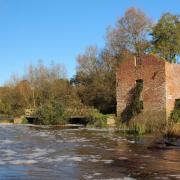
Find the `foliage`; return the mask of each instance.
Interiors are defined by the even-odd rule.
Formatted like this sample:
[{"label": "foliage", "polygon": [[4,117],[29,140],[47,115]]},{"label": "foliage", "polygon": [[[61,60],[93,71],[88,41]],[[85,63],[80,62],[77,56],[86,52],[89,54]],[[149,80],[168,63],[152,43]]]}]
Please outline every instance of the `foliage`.
[{"label": "foliage", "polygon": [[169,125],[165,134],[166,137],[171,137],[180,138],[180,123],[174,123],[170,125]]},{"label": "foliage", "polygon": [[34,114],[35,117],[37,117],[37,121],[35,122],[36,124],[47,125],[55,125],[64,124],[66,122],[66,118],[64,114],[64,109],[62,105],[60,103],[56,102],[52,102],[51,104],[46,104],[39,107]]},{"label": "foliage", "polygon": [[143,101],[140,100],[140,96],[143,89],[143,82],[144,81],[140,80],[136,82],[136,86],[134,96],[132,102],[132,110],[133,114],[140,113],[143,108]]},{"label": "foliage", "polygon": [[136,84],[135,88],[132,89],[130,93],[130,96],[129,103],[126,107],[124,111],[122,112],[121,116],[122,122],[124,122],[128,123],[131,118],[135,115],[139,114],[143,108],[143,101],[140,100],[140,96],[143,89],[143,82],[142,80],[138,80],[136,83]]},{"label": "foliage", "polygon": [[139,54],[137,55],[144,53],[149,46],[149,43],[147,39],[147,34],[150,32],[152,24],[149,18],[141,11],[135,8],[130,8],[125,12],[124,16],[119,19],[115,28],[110,28],[107,34],[107,43],[109,47],[114,53],[114,54],[118,55],[125,51],[127,51],[136,55]]},{"label": "foliage", "polygon": [[93,109],[89,112],[88,117],[88,126],[93,127],[99,127],[97,128],[107,127],[107,119],[108,115],[105,115],[101,113],[97,110],[95,109]]},{"label": "foliage", "polygon": [[180,109],[174,109],[171,114],[171,121],[172,119],[174,123],[180,122]]},{"label": "foliage", "polygon": [[127,122],[129,123],[123,123],[122,121],[118,121],[118,127],[126,133],[139,134],[139,135],[146,134],[152,134],[150,133],[157,134],[163,134],[165,133],[168,126],[165,118],[163,121],[161,118],[162,114],[159,114],[159,111],[157,114],[153,114],[153,115],[155,119],[151,119],[151,112],[149,115],[146,113],[140,113],[135,116],[132,117],[130,121]]},{"label": "foliage", "polygon": [[175,105],[174,108],[171,113],[169,119],[168,124],[166,128],[166,132],[163,134],[167,137],[175,137],[179,138],[180,136],[180,99],[178,99],[175,101]]},{"label": "foliage", "polygon": [[175,106],[172,112],[171,111],[170,120],[171,120],[175,123],[176,123],[180,122],[180,99],[178,99],[177,101],[176,99]]},{"label": "foliage", "polygon": [[114,113],[116,109],[116,80],[115,76],[116,68],[116,60],[111,57],[108,52],[109,51],[105,51],[100,54],[99,55],[98,51],[96,47],[89,47],[83,55],[79,55],[78,60],[77,58],[78,64],[77,71],[76,75],[71,81],[76,90],[78,95],[81,100],[81,102],[87,106],[91,106],[99,110],[100,112],[105,113]]},{"label": "foliage", "polygon": [[41,61],[37,66],[30,65],[27,71],[27,74],[22,78],[24,79],[14,77],[3,87],[0,90],[0,114],[7,114],[12,115],[16,117],[23,115],[27,109],[36,109],[47,105],[49,107],[52,101],[55,102],[55,101],[63,105],[63,107],[72,107],[76,104],[81,104],[79,99],[75,92],[74,87],[70,85],[70,83],[64,76],[64,72],[63,68],[59,65],[52,64],[50,67],[45,66]]},{"label": "foliage", "polygon": [[17,116],[22,114],[24,112],[24,108],[23,99],[20,93],[16,87],[5,87],[1,89],[0,106],[0,110],[1,114],[5,114]]},{"label": "foliage", "polygon": [[[89,107],[89,103],[88,105],[82,103],[77,93],[81,92],[77,90],[79,87],[75,86],[73,82],[72,84],[65,78],[63,78],[63,70],[61,73],[58,65],[54,65],[50,67],[46,67],[41,63],[37,66],[29,66],[27,73],[25,76],[26,79],[16,78],[14,77],[10,82],[0,89],[0,112],[3,114],[8,114],[18,116],[24,115],[27,109],[34,109],[30,115],[37,117],[36,124],[41,124],[46,125],[53,124],[51,125],[60,124],[65,124],[70,116],[84,116],[88,118],[92,122],[96,122],[97,126],[101,126],[100,117],[96,116],[92,112],[94,107]],[[86,73],[89,67],[85,68],[86,63],[81,66],[85,66],[80,70],[85,70],[84,73]],[[106,72],[110,71],[106,65]],[[102,98],[105,97],[105,93],[103,93]],[[80,77],[83,78],[88,78],[87,73],[86,77]],[[101,69],[99,67],[98,71],[99,73]],[[102,102],[95,100],[100,104]],[[96,113],[96,115],[100,115],[100,113]],[[99,84],[96,84],[97,89]],[[103,85],[103,82],[99,83]],[[85,98],[86,94],[83,94]],[[24,120],[23,123],[27,123]],[[99,76],[99,80],[101,80]],[[102,90],[100,87],[100,91]],[[104,100],[104,104],[106,104]],[[114,94],[115,90],[114,87]]]},{"label": "foliage", "polygon": [[28,121],[24,116],[21,122],[21,124],[28,124]]},{"label": "foliage", "polygon": [[179,57],[180,53],[180,20],[178,16],[170,13],[165,13],[158,22],[153,29],[152,36],[153,38],[152,43],[154,47],[154,52],[156,53],[167,60],[171,62],[175,62],[178,55]]}]

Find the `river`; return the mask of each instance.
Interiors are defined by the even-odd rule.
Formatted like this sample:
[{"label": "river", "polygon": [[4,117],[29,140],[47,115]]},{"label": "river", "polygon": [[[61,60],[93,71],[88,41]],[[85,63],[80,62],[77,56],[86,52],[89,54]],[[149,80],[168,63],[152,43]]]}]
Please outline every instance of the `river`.
[{"label": "river", "polygon": [[0,179],[35,180],[46,180],[50,179],[55,180],[93,179],[114,180],[131,180],[138,179],[143,180],[160,179],[180,179],[180,149],[170,149],[166,150],[160,149],[151,149],[147,148],[148,142],[149,142],[148,138],[139,138],[130,136],[124,137],[110,131],[87,129],[78,129],[38,128],[19,125],[0,125]]}]

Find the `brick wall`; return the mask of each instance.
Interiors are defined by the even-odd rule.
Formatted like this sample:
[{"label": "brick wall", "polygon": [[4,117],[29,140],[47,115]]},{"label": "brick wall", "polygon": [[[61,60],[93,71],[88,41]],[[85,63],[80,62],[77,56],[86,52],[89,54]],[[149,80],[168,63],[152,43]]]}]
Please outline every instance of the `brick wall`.
[{"label": "brick wall", "polygon": [[135,62],[135,58],[131,58],[122,62],[119,67],[117,71],[116,77],[117,83],[117,87],[116,91],[117,95],[117,115],[119,116],[123,111],[126,107],[131,96],[131,90],[135,87],[136,81],[136,80],[141,79],[143,80],[143,84],[144,84],[142,93],[141,98],[143,101],[144,106],[143,113],[143,117],[146,118],[150,118],[156,120],[162,118],[160,119],[165,119],[166,117],[166,86],[165,65],[165,61],[159,59],[155,56],[151,55],[149,55],[141,58],[142,62],[142,64],[138,66]]},{"label": "brick wall", "polygon": [[171,64],[167,62],[166,63],[166,93],[167,101],[166,99],[167,103],[166,106],[167,114],[167,118],[168,118],[170,114],[174,107],[175,99],[180,99],[180,65],[176,64]]}]

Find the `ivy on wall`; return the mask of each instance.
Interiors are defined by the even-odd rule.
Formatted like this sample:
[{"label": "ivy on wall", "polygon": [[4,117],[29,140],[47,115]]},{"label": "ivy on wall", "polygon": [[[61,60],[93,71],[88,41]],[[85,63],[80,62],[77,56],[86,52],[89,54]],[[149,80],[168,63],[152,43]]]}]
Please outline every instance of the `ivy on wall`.
[{"label": "ivy on wall", "polygon": [[132,89],[130,94],[132,95],[128,104],[124,110],[121,114],[121,118],[122,122],[124,122],[128,123],[132,117],[140,113],[141,113],[141,112],[143,108],[143,102],[144,101],[140,100],[141,93],[143,89],[143,80],[139,79],[141,80],[137,80],[136,83],[135,87]]},{"label": "ivy on wall", "polygon": [[174,108],[172,112],[171,111],[170,119],[175,123],[180,122],[180,99],[176,99]]}]

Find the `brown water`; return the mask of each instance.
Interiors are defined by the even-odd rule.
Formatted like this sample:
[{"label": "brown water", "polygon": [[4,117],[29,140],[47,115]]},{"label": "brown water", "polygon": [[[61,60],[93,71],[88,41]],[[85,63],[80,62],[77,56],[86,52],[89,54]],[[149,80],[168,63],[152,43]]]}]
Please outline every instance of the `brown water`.
[{"label": "brown water", "polygon": [[24,179],[33,179],[43,180],[50,179],[54,180],[59,179],[65,180],[78,179],[94,179],[129,180],[138,179],[143,180],[160,179],[180,179],[180,149],[171,149],[167,150],[153,149],[147,149],[148,138],[123,137],[112,132],[99,130],[77,129],[41,129],[24,126],[12,125],[0,125],[0,179],[15,179],[19,180]]}]

